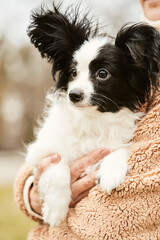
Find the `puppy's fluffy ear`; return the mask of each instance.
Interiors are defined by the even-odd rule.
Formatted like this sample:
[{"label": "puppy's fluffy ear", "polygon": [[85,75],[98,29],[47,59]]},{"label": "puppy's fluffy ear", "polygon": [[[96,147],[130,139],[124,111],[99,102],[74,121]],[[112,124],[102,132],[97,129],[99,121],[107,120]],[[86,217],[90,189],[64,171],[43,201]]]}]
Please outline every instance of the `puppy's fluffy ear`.
[{"label": "puppy's fluffy ear", "polygon": [[68,62],[71,58],[74,51],[79,48],[82,43],[87,40],[91,33],[91,26],[85,15],[82,20],[78,19],[79,11],[79,6],[73,10],[70,6],[64,14],[60,13],[61,4],[58,6],[53,5],[53,10],[46,10],[42,8],[33,12],[32,17],[31,23],[28,29],[28,34],[31,39],[31,41],[40,52],[43,57],[47,57],[48,61],[54,62],[54,70],[57,71],[63,69]]},{"label": "puppy's fluffy ear", "polygon": [[128,81],[132,90],[133,90],[137,99],[137,104],[139,105],[144,103],[149,97],[151,89],[157,87],[159,81],[158,81],[160,69],[160,34],[156,29],[151,26],[142,23],[138,23],[131,26],[124,26],[118,33],[115,41],[115,45],[123,51],[124,55],[124,60],[126,68],[126,75],[128,75]]}]

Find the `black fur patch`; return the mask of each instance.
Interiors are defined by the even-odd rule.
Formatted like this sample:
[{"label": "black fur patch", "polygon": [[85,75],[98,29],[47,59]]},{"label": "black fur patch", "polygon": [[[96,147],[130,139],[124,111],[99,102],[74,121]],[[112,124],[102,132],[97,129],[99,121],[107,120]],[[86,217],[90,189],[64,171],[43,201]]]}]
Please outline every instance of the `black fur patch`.
[{"label": "black fur patch", "polygon": [[[118,111],[121,107],[126,107],[133,111],[136,110],[149,99],[150,94],[152,90],[154,91],[157,87],[159,82],[160,60],[160,35],[157,30],[150,26],[141,23],[130,26],[124,26],[119,32],[115,40],[115,45],[108,44],[102,47],[96,59],[92,61],[90,65],[90,69],[92,77],[94,84],[95,92],[92,97],[92,103],[98,106],[99,111],[104,112],[109,111],[114,112]],[[94,74],[95,74],[98,69],[104,67],[110,72],[111,76],[108,80],[98,82]]]},{"label": "black fur patch", "polygon": [[68,69],[71,63],[72,59],[73,52],[77,50],[90,36],[95,36],[98,31],[98,24],[92,27],[92,23],[87,20],[87,14],[79,18],[80,12],[78,5],[73,11],[73,7],[68,7],[64,14],[60,13],[61,5],[60,3],[57,7],[53,3],[53,10],[47,10],[43,8],[38,9],[32,12],[32,16],[31,23],[28,29],[28,35],[31,39],[31,41],[40,52],[42,57],[46,57],[49,62],[53,62],[53,78],[57,71],[60,71],[60,78],[57,87],[66,87],[68,80]]}]

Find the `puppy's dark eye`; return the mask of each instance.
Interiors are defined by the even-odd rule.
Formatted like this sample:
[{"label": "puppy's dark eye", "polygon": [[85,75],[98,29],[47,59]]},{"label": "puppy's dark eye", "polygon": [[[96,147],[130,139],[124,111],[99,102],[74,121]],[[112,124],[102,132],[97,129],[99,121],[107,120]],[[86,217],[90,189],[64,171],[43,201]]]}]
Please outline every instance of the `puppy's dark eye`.
[{"label": "puppy's dark eye", "polygon": [[74,78],[77,76],[77,71],[74,67],[71,71],[71,77]]},{"label": "puppy's dark eye", "polygon": [[97,73],[97,76],[99,80],[106,80],[112,75],[105,69],[99,69]]}]

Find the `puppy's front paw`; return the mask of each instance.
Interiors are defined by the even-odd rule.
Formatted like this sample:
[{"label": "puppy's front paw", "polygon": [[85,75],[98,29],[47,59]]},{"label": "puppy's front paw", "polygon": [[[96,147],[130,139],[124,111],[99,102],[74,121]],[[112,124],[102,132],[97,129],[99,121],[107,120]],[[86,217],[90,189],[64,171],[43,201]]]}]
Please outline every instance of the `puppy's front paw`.
[{"label": "puppy's front paw", "polygon": [[45,222],[49,224],[51,226],[58,226],[65,218],[67,216],[68,208],[71,199],[70,178],[70,169],[68,165],[63,161],[61,160],[59,164],[51,166],[49,168],[45,170],[40,178],[39,183],[39,191],[42,201],[43,199],[42,213],[44,221]]},{"label": "puppy's front paw", "polygon": [[[113,153],[113,156],[111,155],[106,158],[102,163],[99,170],[97,175],[98,183],[98,184],[103,191],[109,193],[107,194],[111,194],[111,191],[116,188],[121,184],[123,183],[127,172],[127,162],[126,164],[116,161],[114,160],[116,159],[111,159],[115,157]],[[119,161],[121,161],[120,158]]]},{"label": "puppy's front paw", "polygon": [[[68,206],[70,201],[66,200],[68,199],[63,199],[63,204],[61,199],[59,202],[59,199],[54,199],[57,201],[50,202],[50,203],[46,201],[43,204],[42,209],[42,213],[44,222],[48,224],[52,227],[57,226],[59,226],[64,219],[66,218],[68,210]],[[61,202],[60,204],[58,203]]]}]

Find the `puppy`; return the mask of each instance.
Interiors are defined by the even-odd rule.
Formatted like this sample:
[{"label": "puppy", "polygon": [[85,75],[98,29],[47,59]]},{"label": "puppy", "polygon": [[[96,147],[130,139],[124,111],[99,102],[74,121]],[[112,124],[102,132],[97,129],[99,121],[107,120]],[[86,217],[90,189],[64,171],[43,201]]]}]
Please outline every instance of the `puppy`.
[{"label": "puppy", "polygon": [[[136,128],[136,123],[141,115],[138,111],[139,107],[145,103],[149,98],[151,92],[156,88],[158,83],[160,55],[160,34],[152,27],[141,23],[123,27],[118,33],[115,39],[110,37],[105,34],[98,34],[98,27],[93,27],[86,17],[79,19],[79,10],[68,9],[63,15],[59,6],[53,6],[53,10],[37,10],[32,15],[32,21],[28,31],[31,41],[40,52],[42,56],[48,59],[53,65],[52,72],[53,78],[56,82],[56,87],[54,94],[50,94],[51,101],[47,116],[36,135],[36,140],[28,146],[26,160],[32,166],[36,167],[42,159],[54,152],[60,154],[61,160],[59,164],[49,167],[42,175],[39,182],[39,191],[43,204],[42,210],[44,221],[52,226],[58,226],[66,217],[71,199],[70,178],[70,165],[79,158],[97,148],[102,147],[109,148],[112,152],[99,163],[99,168],[97,177],[99,186],[103,191],[110,194],[112,190],[120,185],[124,181],[127,171],[127,162],[129,155],[129,149],[134,132]],[[87,169],[86,174],[94,170],[97,166],[91,166]]]}]

